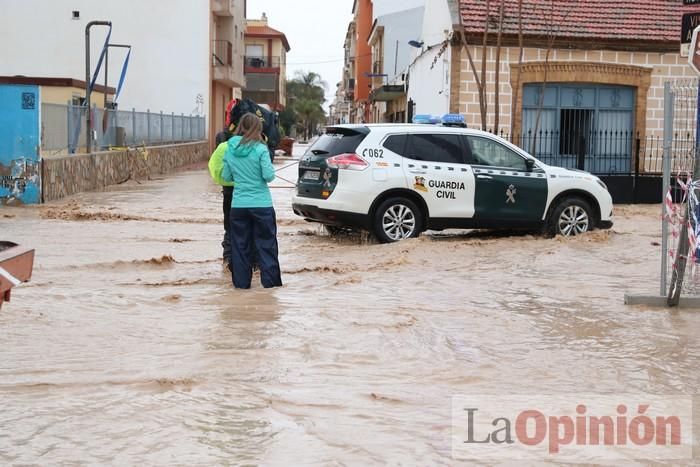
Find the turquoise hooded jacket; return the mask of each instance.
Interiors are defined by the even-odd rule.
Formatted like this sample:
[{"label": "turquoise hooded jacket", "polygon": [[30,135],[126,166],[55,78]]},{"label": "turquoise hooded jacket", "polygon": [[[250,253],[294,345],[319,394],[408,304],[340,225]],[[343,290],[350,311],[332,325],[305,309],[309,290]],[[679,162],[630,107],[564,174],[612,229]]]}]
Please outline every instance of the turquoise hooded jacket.
[{"label": "turquoise hooded jacket", "polygon": [[228,147],[224,156],[224,161],[221,177],[223,181],[235,183],[235,188],[232,205],[233,208],[264,208],[273,206],[270,190],[267,184],[275,179],[275,171],[271,161],[268,148],[262,142],[253,142],[246,144],[241,144],[242,136],[235,136],[228,140]]}]

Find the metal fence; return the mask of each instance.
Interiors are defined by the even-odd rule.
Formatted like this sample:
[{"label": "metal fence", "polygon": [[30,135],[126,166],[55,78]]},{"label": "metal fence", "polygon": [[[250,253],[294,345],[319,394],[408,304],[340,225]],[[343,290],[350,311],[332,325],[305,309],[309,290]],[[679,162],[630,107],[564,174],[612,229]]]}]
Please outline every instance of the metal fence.
[{"label": "metal fence", "polygon": [[695,154],[698,149],[696,140],[698,99],[698,80],[688,80],[665,83],[664,102],[663,175],[663,192],[666,197],[663,210],[662,223],[662,245],[660,295],[667,295],[679,272],[681,272],[682,288],[679,289],[683,295],[700,295],[700,251],[692,247],[687,251],[679,250],[679,244],[684,242],[688,244],[688,234],[684,230],[690,220],[689,232],[694,232],[698,224],[693,219],[693,213],[686,203],[696,191],[692,186],[688,189],[684,188],[691,178],[694,168]]},{"label": "metal fence", "polygon": [[[662,175],[663,148],[661,135],[649,135],[645,136],[629,131],[612,131],[602,130],[585,132],[541,131],[512,136],[504,132],[498,133],[501,137],[510,141],[546,164],[571,169],[585,170],[597,175],[620,175],[625,174]],[[694,138],[684,134],[676,134],[674,138],[678,147],[682,147],[694,144]]]},{"label": "metal fence", "polygon": [[[98,150],[105,150],[114,147],[167,144],[200,140],[207,138],[205,117],[181,115],[159,113],[116,110],[105,110],[92,107],[93,146]],[[41,110],[41,145],[42,153],[75,153],[84,152],[86,145],[86,106],[63,105],[43,103]]]}]

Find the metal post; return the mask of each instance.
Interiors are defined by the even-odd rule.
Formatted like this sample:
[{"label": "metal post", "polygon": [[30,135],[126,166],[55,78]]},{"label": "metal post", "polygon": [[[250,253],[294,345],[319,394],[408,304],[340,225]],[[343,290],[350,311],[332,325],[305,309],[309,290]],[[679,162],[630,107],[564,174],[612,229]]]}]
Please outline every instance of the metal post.
[{"label": "metal post", "polygon": [[85,28],[85,54],[86,72],[85,76],[86,96],[85,106],[87,115],[86,118],[86,151],[89,155],[91,151],[92,134],[90,104],[91,91],[90,84],[91,80],[90,53],[90,28],[97,25],[104,26],[111,26],[111,21],[90,21]]},{"label": "metal post", "polygon": [[184,141],[184,113],[181,113],[181,141]]},{"label": "metal post", "polygon": [[132,108],[132,133],[133,145],[135,146],[137,145],[136,130],[136,113],[135,108]]},{"label": "metal post", "polygon": [[151,127],[150,122],[151,124],[150,113],[150,109],[147,109],[146,115],[147,131],[147,144],[150,145],[151,141]]},{"label": "metal post", "polygon": [[171,134],[171,143],[176,141],[175,136],[175,115],[173,111],[171,114],[171,129],[172,127]]},{"label": "metal post", "polygon": [[[674,98],[670,82],[664,83],[664,121],[663,144],[663,179],[662,198],[664,201],[670,186],[671,162],[671,155],[673,132]],[[662,225],[661,266],[660,295],[666,297],[667,289],[667,271],[668,249],[668,220],[665,215],[664,208],[665,204],[662,202]]]},{"label": "metal post", "polygon": [[[97,141],[97,130],[90,130],[88,137],[89,136],[90,143],[91,145],[93,141]],[[97,106],[96,108],[96,103],[92,103],[92,109],[88,109],[88,113],[90,113],[96,116]],[[90,150],[86,152],[90,153]],[[94,134],[94,138],[93,140],[93,136]],[[91,149],[93,149],[92,146]]]},{"label": "metal post", "polygon": [[115,147],[117,142],[117,136],[116,138],[117,133],[118,123],[118,112],[115,108],[110,110],[113,115],[111,120],[112,122],[112,127],[111,127],[113,131],[109,132],[110,129],[108,125],[108,140],[112,142]]},{"label": "metal post", "polygon": [[640,160],[641,144],[641,140],[638,133],[637,137],[633,139],[633,144],[634,158],[634,167],[633,188],[632,192],[633,200],[632,198],[633,203],[637,204],[637,185],[638,179],[640,172],[640,166],[641,158]]},{"label": "metal post", "polygon": [[69,100],[66,107],[67,125],[67,145],[68,153],[71,154],[75,152],[72,150],[71,139],[72,134],[71,115],[71,101]]},{"label": "metal post", "polygon": [[107,106],[107,98],[108,76],[108,63],[109,45],[108,45],[105,51],[105,66],[104,79],[103,102],[103,107],[106,112]]},{"label": "metal post", "polygon": [[164,134],[163,129],[164,125],[163,112],[161,109],[160,114],[160,143],[162,144],[164,140]]}]

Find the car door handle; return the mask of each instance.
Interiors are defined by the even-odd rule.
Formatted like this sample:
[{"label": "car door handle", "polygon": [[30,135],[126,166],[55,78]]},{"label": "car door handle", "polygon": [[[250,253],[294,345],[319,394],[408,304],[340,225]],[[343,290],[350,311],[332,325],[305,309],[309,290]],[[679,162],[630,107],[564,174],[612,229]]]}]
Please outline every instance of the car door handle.
[{"label": "car door handle", "polygon": [[493,178],[492,176],[486,175],[477,175],[477,178],[480,179],[485,179],[492,180]]}]

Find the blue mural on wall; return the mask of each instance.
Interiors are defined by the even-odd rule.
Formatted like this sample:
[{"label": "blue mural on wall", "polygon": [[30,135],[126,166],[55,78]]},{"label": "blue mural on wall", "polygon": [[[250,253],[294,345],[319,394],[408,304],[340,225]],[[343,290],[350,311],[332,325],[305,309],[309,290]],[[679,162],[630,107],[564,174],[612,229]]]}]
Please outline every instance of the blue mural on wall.
[{"label": "blue mural on wall", "polygon": [[41,188],[39,145],[39,86],[17,85],[0,85],[0,204],[30,204],[39,203],[41,199],[40,186]]}]

